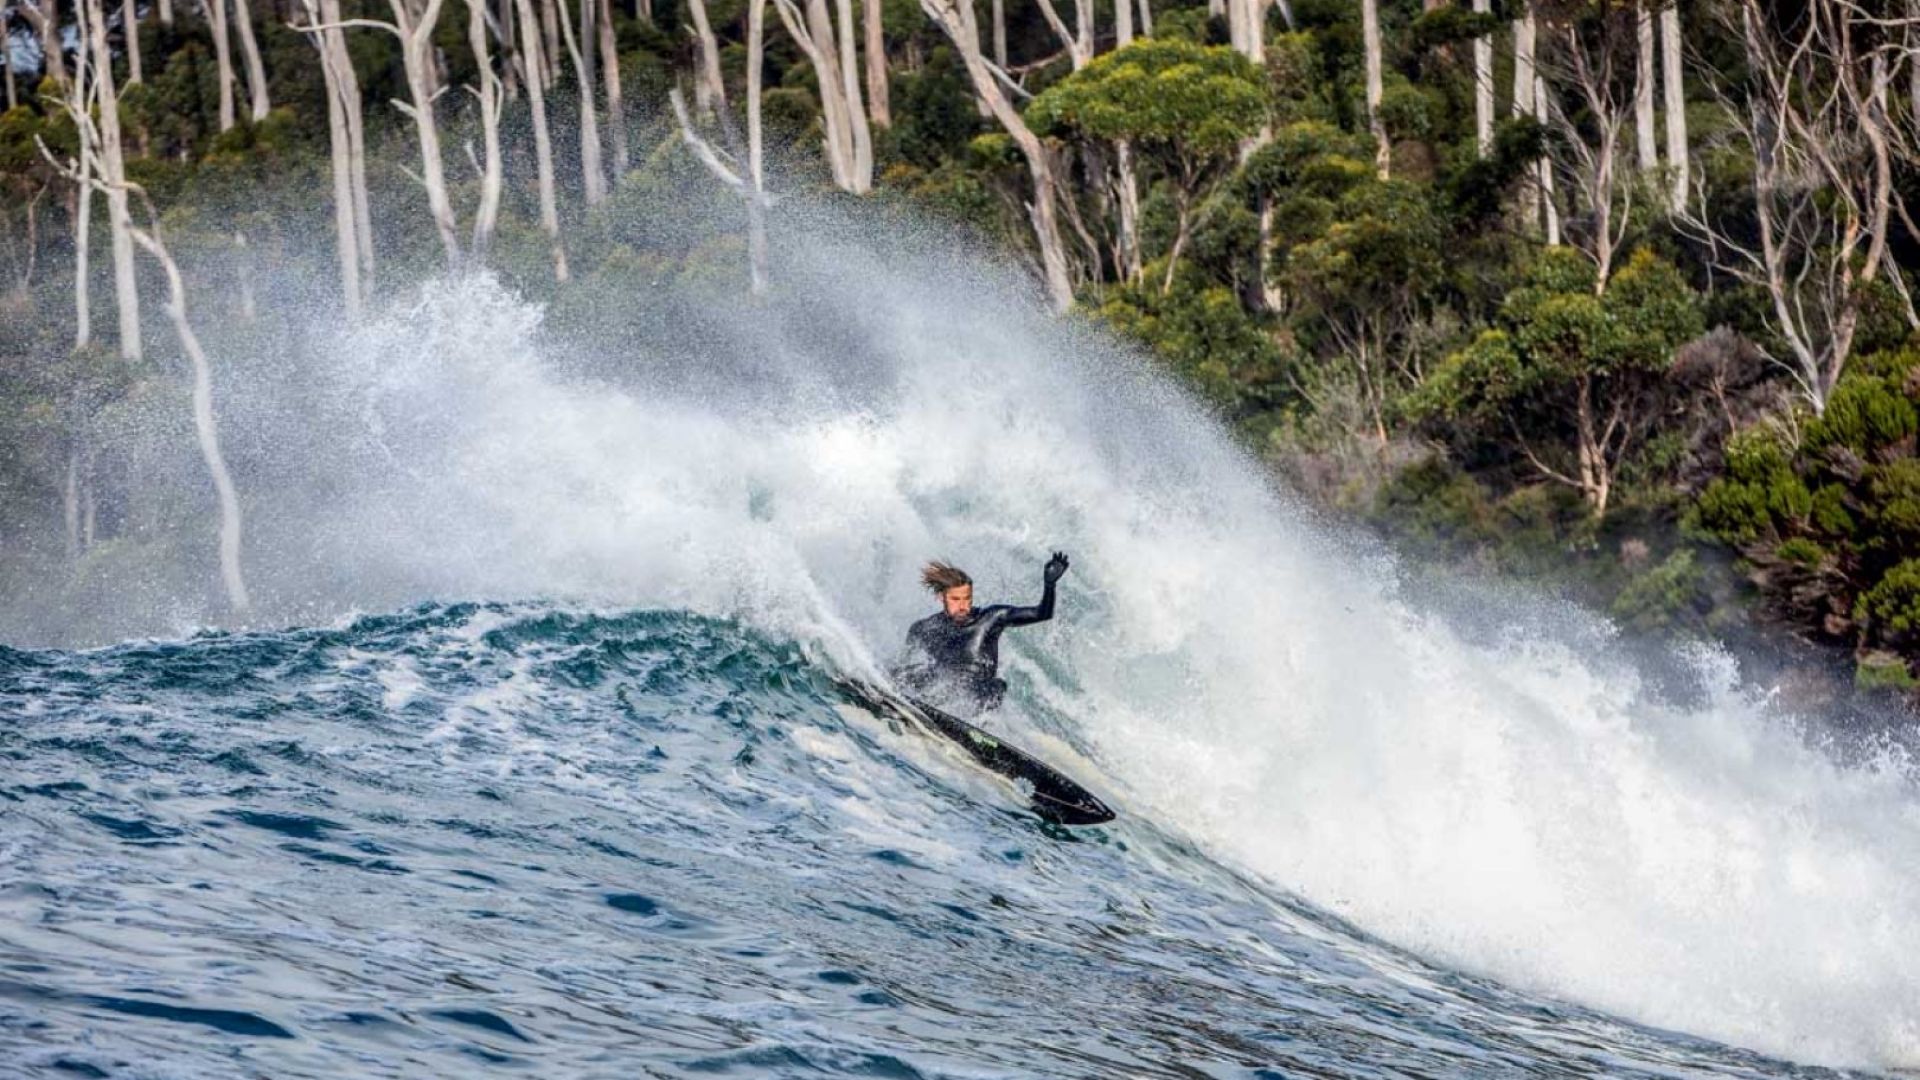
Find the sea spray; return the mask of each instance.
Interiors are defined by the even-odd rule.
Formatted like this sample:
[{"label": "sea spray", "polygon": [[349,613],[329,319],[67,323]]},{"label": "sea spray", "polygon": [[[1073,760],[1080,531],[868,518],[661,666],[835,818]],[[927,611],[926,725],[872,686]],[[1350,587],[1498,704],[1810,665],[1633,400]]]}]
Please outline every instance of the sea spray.
[{"label": "sea spray", "polygon": [[1097,764],[1122,814],[1146,818],[1369,932],[1439,963],[1651,1023],[1815,1063],[1899,1064],[1920,1061],[1920,808],[1901,760],[1839,767],[1715,653],[1702,654],[1703,701],[1675,705],[1611,655],[1606,628],[1562,612],[1518,635],[1465,626],[1405,600],[1392,558],[1312,523],[1202,409],[1111,340],[1035,311],[1017,284],[926,250],[878,249],[820,234],[770,302],[674,327],[612,355],[587,354],[542,324],[542,311],[485,275],[441,281],[349,333],[319,334],[274,416],[307,418],[251,440],[250,456],[302,455],[288,482],[246,492],[259,529],[248,558],[264,604],[309,620],[326,611],[390,610],[421,599],[552,602],[732,618],[850,668],[879,668],[928,602],[914,582],[921,561],[944,555],[972,571],[983,602],[1031,600],[1046,550],[1073,553],[1057,620],[1008,639],[1012,729],[1064,738]]}]

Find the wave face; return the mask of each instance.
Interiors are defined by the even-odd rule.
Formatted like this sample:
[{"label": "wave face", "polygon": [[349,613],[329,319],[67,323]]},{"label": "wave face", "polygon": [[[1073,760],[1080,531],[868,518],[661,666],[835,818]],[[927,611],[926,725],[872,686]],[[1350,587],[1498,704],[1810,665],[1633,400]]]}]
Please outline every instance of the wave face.
[{"label": "wave face", "polygon": [[[465,1050],[596,1066],[644,1042],[664,1068],[939,1072],[1044,1060],[1082,1076],[1184,1060],[1331,1071],[1490,1072],[1540,1060],[1591,1071],[1768,1066],[1594,1018],[1585,1008],[1807,1064],[1883,1066],[1920,1063],[1920,804],[1900,754],[1850,745],[1837,754],[1711,652],[1686,660],[1695,693],[1675,699],[1625,661],[1605,624],[1525,598],[1476,596],[1445,614],[1408,596],[1392,559],[1313,524],[1196,407],[1110,343],[1022,306],[1019,289],[947,254],[874,253],[824,230],[783,262],[788,292],[761,304],[656,310],[632,296],[646,344],[618,357],[569,348],[533,308],[485,277],[436,283],[411,306],[349,331],[317,328],[309,355],[232,365],[222,416],[249,495],[248,566],[263,625],[333,625],[344,613],[405,611],[424,599],[550,605],[445,609],[321,630],[10,656],[9,898],[10,1016],[45,1017],[70,1039],[127,1047],[165,1026],[132,1008],[233,1008],[293,1033],[273,1072],[338,1067],[329,1044],[378,1063]],[[1031,602],[1050,548],[1073,553],[1057,620],[1006,639],[1010,735],[1085,777],[1125,818],[1106,843],[1044,843],[950,768],[905,768],[912,751],[829,711],[815,667],[871,672],[930,603],[913,583],[921,560],[948,555],[972,571],[983,601]],[[87,625],[114,638],[215,620],[146,566]],[[568,610],[679,612],[577,624]]]},{"label": "wave face", "polygon": [[1421,962],[1224,865],[1137,814],[1108,829],[1062,834],[1024,813],[1016,793],[936,743],[841,704],[807,651],[728,622],[669,612],[596,614],[543,605],[432,606],[321,630],[203,636],[81,653],[0,652],[4,785],[0,1057],[34,1076],[449,1076],[501,1069],[537,1075],[980,1076],[1608,1075],[1613,1076],[1811,1075],[1744,1052],[1642,1028]]}]

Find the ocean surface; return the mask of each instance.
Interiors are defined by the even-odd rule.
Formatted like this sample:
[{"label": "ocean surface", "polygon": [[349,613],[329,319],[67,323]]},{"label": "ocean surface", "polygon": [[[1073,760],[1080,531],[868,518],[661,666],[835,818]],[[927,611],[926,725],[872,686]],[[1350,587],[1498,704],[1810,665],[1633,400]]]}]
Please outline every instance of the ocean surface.
[{"label": "ocean surface", "polygon": [[87,652],[0,650],[0,1074],[38,1077],[805,1076],[935,1077],[1830,1076],[1426,963],[1224,860],[1143,812],[1087,748],[1072,716],[1015,700],[994,726],[1039,747],[1113,800],[1122,818],[1103,828],[1054,829],[1025,811],[1019,792],[940,743],[847,706],[806,650],[727,622],[667,611],[589,612],[539,605],[466,604],[356,618],[335,627],[133,643]]},{"label": "ocean surface", "polygon": [[[99,453],[140,496],[70,592],[26,582],[0,615],[0,1078],[543,1076],[1217,1077],[1780,1076],[1920,1069],[1920,803],[1909,730],[1864,730],[1790,708],[1776,688],[1712,642],[1670,647],[1658,666],[1607,620],[1521,588],[1442,582],[1300,507],[1246,441],[1125,345],[1037,309],[1020,275],[830,215],[813,229],[788,205],[778,231],[779,286],[763,298],[690,299],[648,279],[619,279],[562,319],[485,274],[431,281],[349,326],[318,324],[295,344],[213,334],[221,441],[239,483],[250,612],[223,603],[209,485],[181,404],[158,395],[104,427]],[[933,557],[966,567],[980,603],[1033,603],[1048,551],[1071,554],[1055,620],[1006,635],[998,732],[1086,785],[1120,813],[1107,828],[1046,828],[1014,790],[947,746],[850,707],[831,680],[878,677],[911,621],[934,610],[917,573]]]}]

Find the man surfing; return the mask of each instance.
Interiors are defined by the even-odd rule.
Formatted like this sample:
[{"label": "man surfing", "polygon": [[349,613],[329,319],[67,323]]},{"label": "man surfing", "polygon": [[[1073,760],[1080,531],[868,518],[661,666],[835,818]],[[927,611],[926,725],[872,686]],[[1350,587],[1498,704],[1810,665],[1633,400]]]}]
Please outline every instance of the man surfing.
[{"label": "man surfing", "polygon": [[921,582],[941,599],[942,610],[913,624],[907,635],[907,658],[895,672],[896,679],[911,692],[922,694],[943,689],[980,712],[998,707],[1008,686],[997,674],[999,636],[1008,628],[1042,623],[1053,616],[1057,583],[1069,568],[1068,557],[1055,551],[1043,570],[1043,595],[1037,607],[1000,605],[974,609],[972,580],[963,570],[941,561],[930,562],[923,570]]}]

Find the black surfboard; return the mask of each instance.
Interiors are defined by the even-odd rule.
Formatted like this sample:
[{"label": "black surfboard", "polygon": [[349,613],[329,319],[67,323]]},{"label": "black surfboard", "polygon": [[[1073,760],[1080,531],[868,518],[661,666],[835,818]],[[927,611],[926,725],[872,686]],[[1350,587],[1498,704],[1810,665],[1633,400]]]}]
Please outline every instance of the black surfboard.
[{"label": "black surfboard", "polygon": [[1030,809],[1045,820],[1060,825],[1098,825],[1114,820],[1115,813],[1096,797],[1068,777],[1024,751],[941,710],[914,699],[902,697],[875,686],[851,680],[835,680],[854,701],[878,715],[899,718],[945,736],[970,754],[978,763],[996,773],[1031,785]]}]

